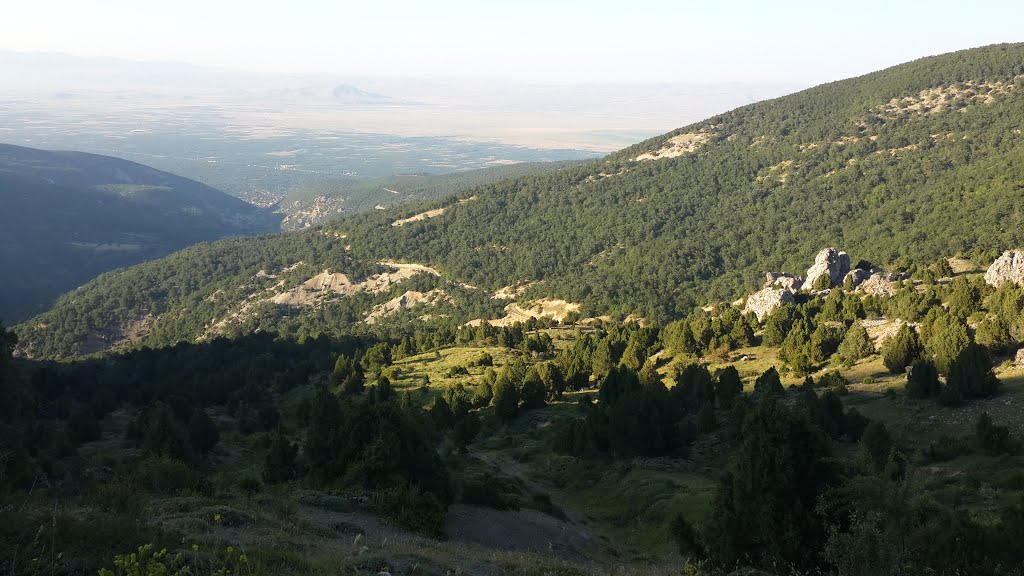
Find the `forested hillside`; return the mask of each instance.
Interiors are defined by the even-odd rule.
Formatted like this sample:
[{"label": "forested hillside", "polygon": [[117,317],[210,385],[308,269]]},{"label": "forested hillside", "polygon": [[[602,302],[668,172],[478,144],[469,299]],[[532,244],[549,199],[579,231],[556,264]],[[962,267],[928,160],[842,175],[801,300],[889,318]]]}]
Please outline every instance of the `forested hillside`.
[{"label": "forested hillside", "polygon": [[206,185],[135,163],[111,157],[73,152],[54,152],[0,144],[0,264],[4,279],[0,286],[0,318],[7,321],[23,319],[48,308],[56,296],[87,281],[105,271],[159,257],[189,245],[234,235],[266,233],[275,229],[276,217]]},{"label": "forested hillside", "polygon": [[[147,317],[152,324],[141,343],[159,344],[202,336],[213,317],[201,301],[219,302],[218,314],[237,309],[254,293],[249,278],[303,263],[305,278],[286,277],[278,290],[285,291],[324,270],[358,276],[386,259],[432,266],[450,283],[465,283],[484,291],[532,282],[521,298],[555,297],[582,304],[581,315],[636,313],[660,321],[686,316],[696,304],[742,296],[769,270],[799,272],[822,246],[837,245],[875,264],[899,266],[960,254],[988,260],[1002,250],[1024,244],[1024,210],[1020,201],[1024,177],[1024,96],[1019,85],[1024,74],[1024,44],[994,46],[929,58],[729,112],[623,150],[600,161],[482,186],[444,200],[350,217],[300,236],[213,244],[155,263],[104,277],[65,297],[54,310],[18,328],[23,344],[43,355],[68,356],[93,349],[83,344],[94,334],[114,334]],[[318,317],[317,326],[335,326],[364,317],[379,301],[336,298],[307,314],[289,304],[246,309],[253,324],[266,327]],[[253,255],[244,273],[226,279],[218,270],[236,267],[230,254],[239,251]],[[260,250],[275,254],[274,260],[260,260]]]},{"label": "forested hillside", "polygon": [[557,162],[537,162],[513,164],[441,175],[433,174],[404,174],[367,180],[345,179],[331,180],[303,185],[291,191],[279,204],[278,212],[284,214],[282,229],[295,230],[338,219],[344,216],[388,207],[396,204],[423,201],[463,192],[469,189],[501,180],[554,171],[582,163],[581,161],[561,161]]},{"label": "forested hillside", "polygon": [[1023,45],[1001,45],[929,58],[739,109],[628,148],[599,162],[553,174],[490,185],[474,192],[479,201],[452,206],[440,217],[398,229],[389,227],[389,214],[379,214],[343,221],[331,227],[352,237],[352,255],[399,257],[430,263],[465,282],[495,287],[518,281],[544,280],[538,290],[604,310],[634,311],[663,318],[685,314],[697,301],[739,296],[767,270],[795,271],[824,245],[838,245],[877,263],[928,261],[951,254],[996,251],[1024,243],[1024,136]]}]

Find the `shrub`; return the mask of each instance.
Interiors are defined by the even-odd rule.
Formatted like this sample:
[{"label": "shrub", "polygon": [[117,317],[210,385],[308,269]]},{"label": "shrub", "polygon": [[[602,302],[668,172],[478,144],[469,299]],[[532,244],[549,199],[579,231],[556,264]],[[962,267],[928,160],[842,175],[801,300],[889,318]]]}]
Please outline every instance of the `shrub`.
[{"label": "shrub", "polygon": [[1014,453],[1018,451],[1020,444],[1011,439],[1009,429],[1004,426],[995,425],[987,412],[981,414],[976,424],[975,433],[976,442],[980,448],[994,454],[1009,453]]},{"label": "shrub", "polygon": [[881,469],[885,464],[893,447],[893,443],[890,435],[884,424],[878,421],[872,421],[865,429],[861,438],[861,443],[877,469]]},{"label": "shrub", "polygon": [[465,478],[461,487],[461,499],[466,503],[479,506],[483,506],[498,510],[519,509],[518,503],[513,494],[519,491],[520,487],[509,477],[496,475],[488,472]]},{"label": "shrub", "polygon": [[432,493],[419,490],[413,485],[401,483],[377,493],[377,500],[386,512],[395,522],[412,531],[434,536],[442,536],[446,519],[446,507]]},{"label": "shrub", "polygon": [[818,385],[822,387],[833,388],[841,386],[845,387],[849,383],[838,371],[830,371],[823,374],[818,381]]},{"label": "shrub", "polygon": [[144,486],[156,492],[170,494],[193,488],[198,484],[198,476],[185,463],[173,458],[162,456],[151,456],[139,463],[139,474]]},{"label": "shrub", "polygon": [[245,474],[238,481],[238,485],[244,494],[251,496],[258,493],[262,490],[262,484],[256,476],[249,474]]},{"label": "shrub", "polygon": [[464,366],[453,366],[447,371],[446,376],[448,378],[452,378],[469,374],[468,369]]}]

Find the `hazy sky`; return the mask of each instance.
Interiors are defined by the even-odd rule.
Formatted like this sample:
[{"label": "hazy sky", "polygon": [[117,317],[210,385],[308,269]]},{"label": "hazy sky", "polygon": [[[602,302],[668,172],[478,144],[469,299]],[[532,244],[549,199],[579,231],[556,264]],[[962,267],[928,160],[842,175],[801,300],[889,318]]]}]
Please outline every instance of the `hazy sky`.
[{"label": "hazy sky", "polygon": [[171,60],[260,71],[393,76],[497,76],[529,81],[717,82],[724,81],[777,81],[814,83],[852,76],[923,56],[994,43],[1024,41],[1024,1],[931,1],[639,0],[518,0],[500,3],[488,0],[376,0],[356,2],[341,0],[30,0],[4,3],[0,49],[55,52],[146,60]]}]

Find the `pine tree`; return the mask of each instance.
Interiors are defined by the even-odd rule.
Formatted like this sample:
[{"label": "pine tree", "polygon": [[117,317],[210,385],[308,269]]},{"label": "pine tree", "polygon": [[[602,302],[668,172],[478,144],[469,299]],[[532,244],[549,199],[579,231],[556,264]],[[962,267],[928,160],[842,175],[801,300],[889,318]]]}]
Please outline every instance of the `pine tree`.
[{"label": "pine tree", "polygon": [[543,383],[547,399],[554,400],[561,399],[566,387],[566,383],[561,370],[556,362],[546,361],[536,365],[538,375]]},{"label": "pine tree", "polygon": [[883,423],[878,421],[871,421],[865,429],[861,438],[861,443],[871,460],[877,470],[882,469],[888,460],[890,451],[892,450],[893,444],[891,437],[887,429]]},{"label": "pine tree", "polygon": [[634,336],[630,341],[623,354],[620,364],[625,367],[638,372],[646,362],[646,350],[638,338]]},{"label": "pine tree", "polygon": [[892,373],[902,373],[919,358],[921,352],[916,333],[911,329],[909,325],[904,323],[898,330],[895,335],[891,336],[884,341],[882,348],[883,363]]},{"label": "pine tree", "polygon": [[364,389],[364,378],[362,366],[352,358],[343,355],[338,357],[332,375],[332,380],[342,394],[351,395],[361,394]]},{"label": "pine tree", "polygon": [[665,389],[665,387],[662,376],[658,373],[654,362],[646,362],[638,375],[638,378],[642,387],[646,389]]},{"label": "pine tree", "polygon": [[874,347],[864,326],[858,322],[854,322],[847,331],[837,351],[840,359],[844,365],[851,366],[861,359],[869,356],[874,353]]},{"label": "pine tree", "polygon": [[271,442],[265,460],[263,475],[264,480],[269,483],[277,483],[289,481],[299,476],[299,472],[297,462],[298,446],[290,442],[281,431],[277,430],[271,437]]},{"label": "pine tree", "polygon": [[955,360],[970,342],[966,327],[962,324],[947,317],[948,322],[938,322],[933,327],[933,333],[926,348],[929,355],[933,357],[935,366],[940,373],[948,374]]},{"label": "pine tree", "polygon": [[338,435],[342,426],[342,414],[339,402],[325,387],[319,387],[311,408],[310,421],[304,451],[312,467],[327,477],[333,476],[337,471],[334,467],[336,453],[339,449]]},{"label": "pine tree", "polygon": [[773,311],[768,317],[765,322],[762,340],[764,345],[769,346],[780,346],[785,340],[795,321],[796,317],[795,307],[788,304],[784,304]]},{"label": "pine tree", "polygon": [[771,396],[784,394],[784,391],[778,371],[772,366],[756,379],[754,386],[754,392],[763,395]]},{"label": "pine tree", "polygon": [[727,470],[720,478],[713,501],[708,527],[702,539],[707,552],[721,565],[732,565],[739,560],[760,567],[794,566],[807,567],[816,560],[814,552],[825,539],[825,525],[818,511],[818,503],[831,475],[828,463],[831,443],[805,417],[772,398],[760,400],[743,421],[740,446]]},{"label": "pine tree", "polygon": [[947,387],[956,391],[961,398],[978,398],[992,396],[999,390],[1000,384],[992,369],[991,358],[987,349],[980,345],[971,342],[960,354],[953,363],[947,378]]},{"label": "pine tree", "polygon": [[601,381],[598,395],[600,403],[604,406],[612,406],[621,398],[641,389],[637,373],[624,367],[622,368],[612,368]]},{"label": "pine tree", "polygon": [[718,372],[715,385],[715,394],[718,405],[720,409],[725,410],[731,409],[737,396],[743,394],[743,384],[738,371],[733,365],[729,365]]},{"label": "pine tree", "polygon": [[539,408],[543,407],[546,403],[547,392],[544,383],[539,374],[536,365],[528,370],[520,388],[519,396],[522,403],[521,407],[525,410]]},{"label": "pine tree", "polygon": [[614,366],[610,341],[606,338],[600,341],[597,346],[592,357],[591,372],[600,379],[609,373]]},{"label": "pine tree", "polygon": [[216,425],[210,417],[206,414],[205,410],[197,409],[194,412],[189,422],[188,430],[192,447],[201,454],[207,453],[216,445],[219,440],[219,431]]},{"label": "pine tree", "polygon": [[518,411],[519,403],[518,393],[515,385],[507,378],[502,375],[497,381],[494,387],[492,402],[495,409],[495,414],[500,421],[504,422],[508,422],[515,418]]},{"label": "pine tree", "polygon": [[475,393],[473,402],[474,406],[480,408],[491,404],[493,397],[493,386],[491,382],[486,379],[484,379],[477,388]]},{"label": "pine tree", "polygon": [[441,431],[450,429],[454,424],[456,418],[447,400],[443,397],[436,397],[431,404],[427,411],[430,419],[434,423],[435,429]]},{"label": "pine tree", "polygon": [[938,377],[938,372],[933,363],[927,360],[919,360],[912,365],[911,369],[907,374],[906,391],[909,397],[918,398],[931,398],[937,396],[941,390],[941,386]]},{"label": "pine tree", "polygon": [[671,394],[683,408],[692,413],[698,411],[705,406],[715,402],[715,390],[712,375],[705,366],[692,362],[677,372]]}]

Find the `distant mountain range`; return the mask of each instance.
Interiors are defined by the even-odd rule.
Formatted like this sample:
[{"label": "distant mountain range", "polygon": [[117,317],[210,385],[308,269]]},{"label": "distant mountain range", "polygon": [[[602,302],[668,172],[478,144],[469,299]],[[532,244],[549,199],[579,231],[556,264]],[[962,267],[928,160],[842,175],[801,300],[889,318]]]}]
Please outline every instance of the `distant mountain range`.
[{"label": "distant mountain range", "polygon": [[331,90],[331,94],[338,103],[349,105],[389,104],[398,103],[393,99],[384,95],[369,92],[362,90],[355,86],[348,84],[339,84]]},{"label": "distant mountain range", "polygon": [[0,319],[6,322],[16,321],[47,308],[56,296],[79,285],[108,270],[156,258],[192,244],[232,236],[276,231],[280,218],[203,184],[128,161],[106,156],[73,152],[57,152],[0,144],[0,268],[4,271],[0,289]]}]

